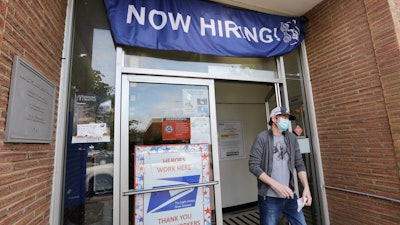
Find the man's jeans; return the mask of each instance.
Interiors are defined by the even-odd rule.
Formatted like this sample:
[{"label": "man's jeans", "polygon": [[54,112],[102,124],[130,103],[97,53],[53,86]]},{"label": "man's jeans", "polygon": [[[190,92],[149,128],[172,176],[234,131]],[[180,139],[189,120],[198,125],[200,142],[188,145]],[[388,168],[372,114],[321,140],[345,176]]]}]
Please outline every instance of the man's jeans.
[{"label": "man's jeans", "polygon": [[297,195],[294,195],[294,199],[276,198],[272,197],[268,197],[258,196],[258,205],[260,216],[260,225],[275,225],[278,223],[281,213],[283,213],[288,221],[289,221],[291,225],[306,225],[305,218],[302,211],[298,212],[297,209]]}]

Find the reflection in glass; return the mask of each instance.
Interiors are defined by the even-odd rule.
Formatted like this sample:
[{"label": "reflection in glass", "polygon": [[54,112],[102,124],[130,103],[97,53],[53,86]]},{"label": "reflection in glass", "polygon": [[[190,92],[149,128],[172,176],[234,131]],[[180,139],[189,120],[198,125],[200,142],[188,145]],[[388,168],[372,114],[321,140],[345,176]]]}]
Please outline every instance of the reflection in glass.
[{"label": "reflection in glass", "polygon": [[[129,148],[130,152],[129,163],[129,188],[139,190],[161,187],[202,183],[212,181],[211,152],[209,94],[208,86],[152,83],[130,83],[129,96]],[[135,221],[146,219],[145,223],[157,215],[173,215],[178,214],[183,215],[182,210],[186,212],[197,211],[192,214],[186,214],[197,218],[202,217],[206,210],[202,208],[206,197],[210,204],[207,208],[210,221],[214,203],[211,193],[212,187],[206,187],[186,188],[168,191],[154,192],[146,194],[136,195],[129,200],[130,210],[129,224],[135,224]],[[181,221],[191,222],[188,218]],[[206,190],[209,194],[205,194]]]},{"label": "reflection in glass", "polygon": [[291,113],[296,116],[296,120],[292,122],[292,128],[294,132],[297,136],[306,136],[307,130],[305,121],[305,117],[303,95],[301,80],[301,72],[299,51],[296,50],[284,56],[283,55],[285,68],[288,93],[290,108]]},{"label": "reflection in glass", "polygon": [[166,70],[183,71],[215,74],[215,75],[220,77],[227,76],[231,79],[235,77],[239,79],[244,77],[253,78],[267,78],[272,79],[277,78],[277,66],[274,58],[226,57],[200,54],[187,52],[169,51],[159,51],[135,47],[129,47],[125,49],[126,53],[125,58],[125,66],[138,68]]},{"label": "reflection in glass", "polygon": [[69,100],[68,121],[68,136],[66,137],[63,210],[62,220],[61,224],[112,224],[113,198],[113,185],[114,155],[113,142],[115,67],[115,49],[104,8],[103,2],[98,0],[75,1],[75,19],[73,31],[71,59]]},{"label": "reflection in glass", "polygon": [[[129,114],[130,132],[130,139],[132,144],[142,144],[151,145],[149,144],[193,143],[193,139],[200,139],[199,134],[194,132],[198,130],[190,130],[190,126],[200,126],[202,121],[206,118],[204,123],[209,124],[209,109],[208,88],[204,86],[185,85],[163,84],[131,83],[130,94],[130,110]],[[182,130],[185,124],[189,125],[189,130],[179,136],[175,136],[172,138],[166,138],[167,132],[163,132],[162,127],[169,123],[180,123]],[[209,143],[209,138],[203,137],[201,141]],[[202,135],[208,135],[211,130],[204,130]]]}]

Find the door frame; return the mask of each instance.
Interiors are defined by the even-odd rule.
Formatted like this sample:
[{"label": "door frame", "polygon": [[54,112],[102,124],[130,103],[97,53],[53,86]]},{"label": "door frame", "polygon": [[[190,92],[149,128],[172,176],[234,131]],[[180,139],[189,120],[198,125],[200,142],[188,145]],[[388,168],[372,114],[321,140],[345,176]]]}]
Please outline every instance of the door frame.
[{"label": "door frame", "polygon": [[212,155],[212,181],[202,184],[195,184],[191,186],[213,186],[214,208],[216,217],[215,217],[217,224],[222,224],[221,190],[220,185],[220,177],[218,153],[218,139],[217,130],[214,80],[210,79],[183,78],[179,77],[152,76],[146,75],[125,74],[124,73],[121,78],[121,111],[117,113],[119,114],[121,119],[119,124],[115,126],[115,130],[119,130],[120,132],[119,138],[115,135],[115,142],[119,142],[120,150],[117,157],[115,157],[114,161],[118,175],[118,179],[114,179],[114,200],[119,202],[117,205],[118,208],[114,208],[114,224],[128,224],[130,212],[129,211],[129,197],[136,194],[145,193],[149,193],[153,191],[158,191],[157,189],[151,190],[129,190],[129,180],[127,179],[129,170],[129,157],[125,157],[129,154],[129,103],[129,88],[131,82],[172,84],[203,85],[208,87],[209,100],[210,120]]}]

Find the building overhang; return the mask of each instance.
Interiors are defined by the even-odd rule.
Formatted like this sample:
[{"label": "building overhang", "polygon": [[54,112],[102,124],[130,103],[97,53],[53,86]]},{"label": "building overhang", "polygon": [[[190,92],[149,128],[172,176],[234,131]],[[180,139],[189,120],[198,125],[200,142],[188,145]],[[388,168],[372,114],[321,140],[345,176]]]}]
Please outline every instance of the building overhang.
[{"label": "building overhang", "polygon": [[237,7],[243,8],[264,13],[277,15],[288,16],[302,16],[306,14],[310,10],[324,0],[209,0],[216,2],[227,5]]}]

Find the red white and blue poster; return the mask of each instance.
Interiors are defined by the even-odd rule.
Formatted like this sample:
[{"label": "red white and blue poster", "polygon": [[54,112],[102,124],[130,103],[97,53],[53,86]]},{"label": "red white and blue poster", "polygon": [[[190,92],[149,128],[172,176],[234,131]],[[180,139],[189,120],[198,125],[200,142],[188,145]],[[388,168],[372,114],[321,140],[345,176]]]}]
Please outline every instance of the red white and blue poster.
[{"label": "red white and blue poster", "polygon": [[[135,178],[134,182],[136,190],[159,188],[180,185],[188,185],[209,182],[210,174],[209,144],[178,144],[176,145],[135,146]],[[136,225],[211,225],[211,190],[209,186],[194,187],[148,193],[135,196],[135,201],[134,216]]]}]

